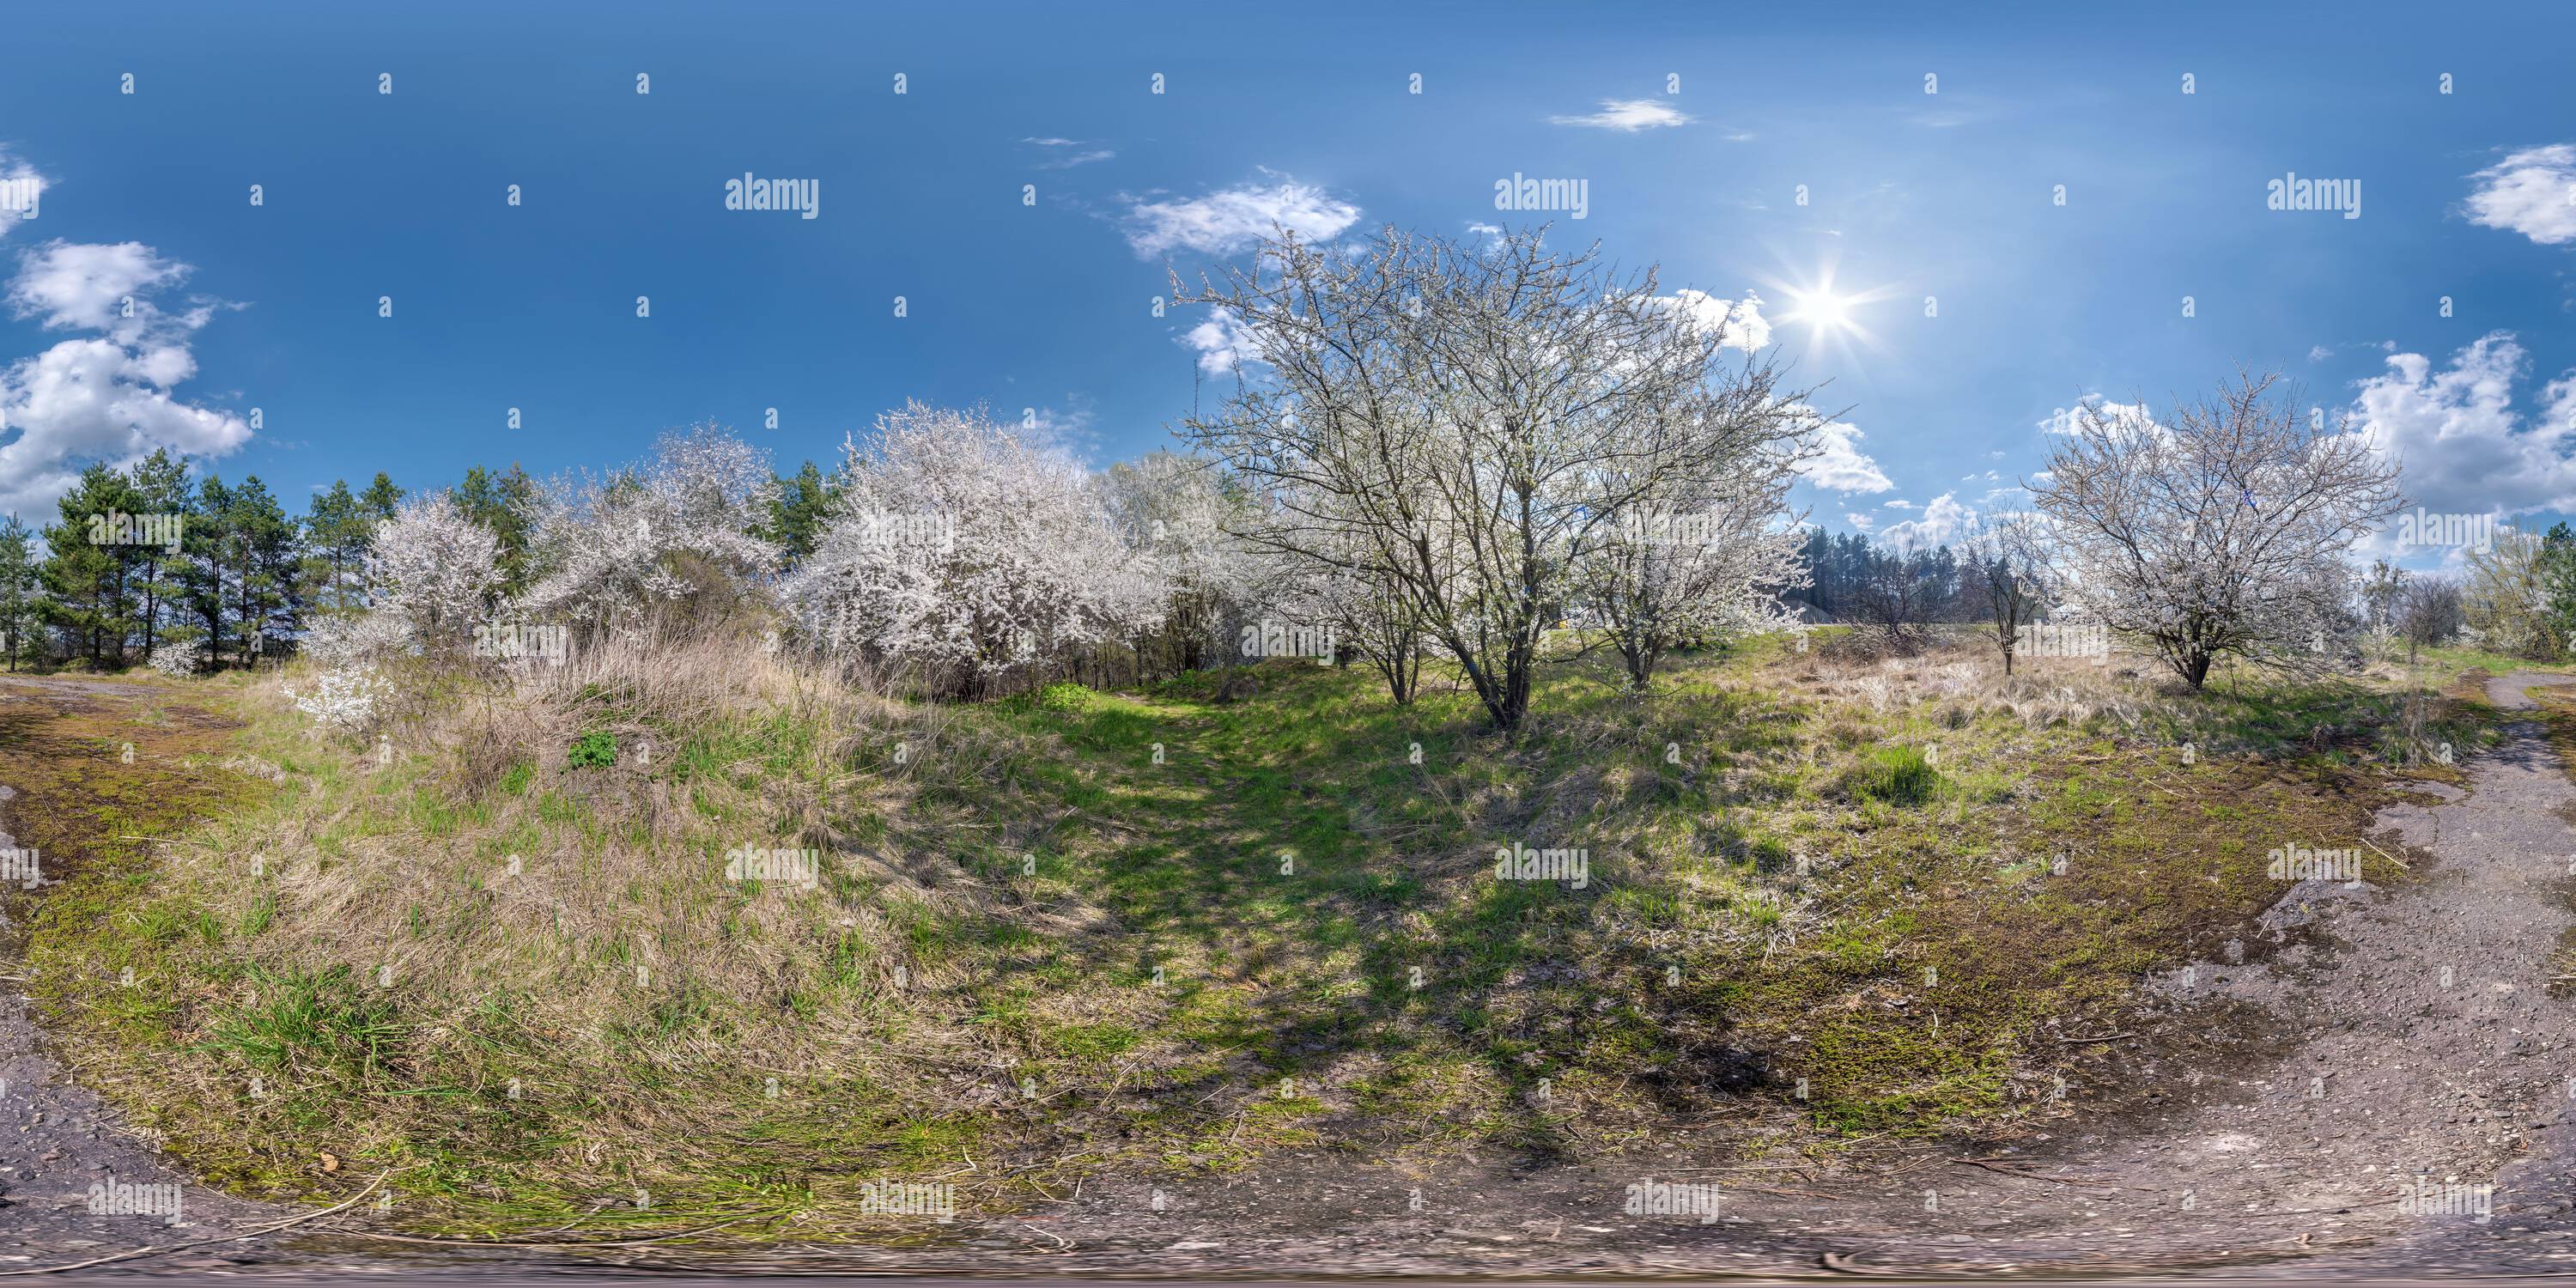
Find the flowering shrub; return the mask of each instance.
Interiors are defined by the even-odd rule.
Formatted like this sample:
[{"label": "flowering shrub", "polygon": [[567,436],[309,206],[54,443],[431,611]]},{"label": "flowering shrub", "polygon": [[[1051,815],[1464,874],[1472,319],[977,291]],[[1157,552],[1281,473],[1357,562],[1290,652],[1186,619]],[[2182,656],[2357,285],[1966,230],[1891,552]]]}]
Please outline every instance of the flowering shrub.
[{"label": "flowering shrub", "polygon": [[167,675],[178,678],[190,677],[198,673],[199,668],[197,656],[193,649],[182,646],[164,646],[154,650],[146,663],[153,669]]},{"label": "flowering shrub", "polygon": [[853,651],[926,664],[963,677],[991,678],[1039,666],[1060,652],[1149,632],[1161,626],[1166,588],[1152,574],[1151,561],[1133,555],[1080,464],[999,427],[980,411],[958,412],[914,403],[883,418],[870,449],[848,448],[841,492],[810,557],[786,580],[780,595],[811,640],[828,652]]},{"label": "flowering shrub", "polygon": [[444,492],[409,501],[376,531],[370,569],[376,589],[376,611],[348,629],[365,634],[346,638],[353,651],[363,652],[404,637],[435,653],[462,648],[473,627],[486,621],[500,585],[497,537],[474,521]]},{"label": "flowering shrub", "polygon": [[386,695],[386,687],[372,669],[356,666],[341,666],[319,674],[316,687],[309,695],[299,695],[291,686],[283,691],[298,710],[327,726],[349,729],[362,728],[375,717],[377,700]]},{"label": "flowering shrub", "polygon": [[627,624],[648,604],[685,600],[694,592],[691,566],[744,583],[758,582],[773,572],[780,555],[777,545],[752,534],[767,524],[777,488],[766,454],[719,428],[708,426],[662,437],[651,460],[606,482],[565,482],[550,489],[532,541],[541,573],[518,607],[531,617],[561,618],[592,626]]}]

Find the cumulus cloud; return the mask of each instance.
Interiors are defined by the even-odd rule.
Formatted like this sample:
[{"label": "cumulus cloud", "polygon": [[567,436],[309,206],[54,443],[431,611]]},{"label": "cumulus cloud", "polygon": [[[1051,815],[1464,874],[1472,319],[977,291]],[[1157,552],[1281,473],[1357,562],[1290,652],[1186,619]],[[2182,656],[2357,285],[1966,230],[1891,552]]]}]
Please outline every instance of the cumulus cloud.
[{"label": "cumulus cloud", "polygon": [[2576,145],[2557,144],[2521,150],[2470,177],[2479,185],[2464,202],[2471,223],[2521,233],[2538,244],[2555,245],[2576,241]]},{"label": "cumulus cloud", "polygon": [[1855,492],[1878,493],[1890,490],[1894,486],[1874,460],[1858,448],[1857,443],[1863,436],[1862,431],[1847,423],[1830,421],[1821,427],[1818,437],[1818,452],[1800,467],[1800,472],[1817,487],[1847,493]]},{"label": "cumulus cloud", "polygon": [[1127,241],[1141,258],[1151,258],[1181,249],[1221,255],[1247,249],[1280,227],[1312,240],[1330,239],[1359,221],[1360,208],[1334,197],[1321,188],[1284,180],[1269,186],[1251,185],[1218,191],[1186,201],[1133,201],[1127,220]]},{"label": "cumulus cloud", "polygon": [[1181,341],[1199,352],[1198,364],[1201,370],[1212,375],[1229,374],[1239,367],[1259,362],[1249,326],[1232,310],[1219,306],[1212,309],[1208,317],[1184,334]]},{"label": "cumulus cloud", "polygon": [[2395,459],[2403,469],[2401,485],[2412,503],[2434,513],[2517,515],[2541,510],[2576,510],[2576,401],[2576,371],[2562,375],[2539,391],[2533,414],[2527,417],[2513,405],[2513,389],[2527,371],[2527,355],[2510,332],[2490,333],[2453,354],[2448,365],[2437,369],[2423,354],[2403,353],[2386,358],[2387,373],[2361,382],[2353,414],[2377,450]]},{"label": "cumulus cloud", "polygon": [[2169,430],[2154,418],[2145,403],[2126,404],[2110,401],[2097,393],[2080,398],[2074,408],[2059,408],[2037,426],[2051,433],[2072,434],[2087,424],[2089,418],[2105,425],[2115,432],[2142,432],[2162,436],[2169,434]]},{"label": "cumulus cloud", "polygon": [[15,317],[38,318],[46,329],[88,329],[114,332],[121,341],[132,343],[153,332],[166,332],[174,320],[182,331],[203,324],[203,311],[169,320],[145,296],[159,288],[177,284],[189,273],[189,266],[165,259],[141,243],[77,244],[56,239],[21,256],[19,273],[9,286],[7,301]]},{"label": "cumulus cloud", "polygon": [[1906,552],[1954,543],[1977,517],[1974,510],[1956,501],[1953,494],[1946,492],[1927,503],[1920,518],[1889,525],[1879,536],[1884,543],[1897,550]]},{"label": "cumulus cloud", "polygon": [[1702,335],[1723,334],[1722,346],[1751,352],[1769,345],[1772,326],[1760,313],[1761,300],[1751,291],[1740,301],[1729,301],[1695,290],[1683,289],[1670,296],[1655,297],[1657,301],[1686,319]]},{"label": "cumulus cloud", "polygon": [[163,310],[151,294],[184,281],[190,269],[138,243],[76,244],[57,240],[25,252],[5,297],[13,314],[47,328],[100,333],[68,339],[0,370],[0,511],[39,517],[73,486],[81,469],[93,461],[124,467],[161,448],[200,457],[225,455],[249,440],[252,430],[238,417],[183,402],[170,389],[197,373],[190,339],[212,316],[217,305],[201,300],[176,313]]},{"label": "cumulus cloud", "polygon": [[1875,524],[1875,518],[1869,514],[1857,512],[1845,512],[1844,517],[1849,524],[1860,531],[1866,533],[1872,530]]},{"label": "cumulus cloud", "polygon": [[1577,116],[1550,116],[1552,124],[1633,132],[1652,128],[1673,127],[1694,123],[1694,119],[1663,100],[1651,99],[1602,100],[1598,113]]}]

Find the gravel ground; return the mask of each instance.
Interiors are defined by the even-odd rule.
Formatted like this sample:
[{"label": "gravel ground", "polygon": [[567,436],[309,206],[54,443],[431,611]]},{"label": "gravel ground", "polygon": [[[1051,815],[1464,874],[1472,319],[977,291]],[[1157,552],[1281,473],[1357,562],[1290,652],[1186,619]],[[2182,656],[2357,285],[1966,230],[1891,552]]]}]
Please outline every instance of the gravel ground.
[{"label": "gravel ground", "polygon": [[[1293,1155],[1229,1179],[1167,1182],[1100,1180],[1035,1214],[932,1228],[932,1247],[862,1251],[772,1247],[728,1257],[637,1248],[538,1249],[441,1259],[453,1271],[623,1266],[730,1271],[909,1268],[1039,1275],[1588,1274],[1811,1275],[1834,1268],[1898,1274],[2255,1274],[2302,1278],[2500,1272],[2576,1275],[2576,1124],[2566,1120],[2576,1023],[2552,993],[2550,958],[2576,919],[2568,900],[2576,792],[2537,723],[2514,722],[2505,745],[2467,767],[2469,788],[2385,811],[2373,839],[2414,866],[2418,879],[2392,891],[2311,881],[2288,890],[2270,921],[2281,947],[2251,963],[2209,962],[2157,981],[2163,1028],[2209,1034],[2201,1056],[2140,1065],[2135,1108],[1974,1165],[1955,1147],[1914,1155],[1888,1175],[1714,1171],[1679,1143],[1654,1159],[1530,1170],[1504,1158],[1452,1160],[1425,1174],[1361,1167],[1328,1154]],[[181,1237],[221,1236],[272,1214],[190,1186],[176,1232],[147,1217],[89,1217],[82,1194],[98,1178],[181,1182],[38,1056],[19,1000],[0,1005],[0,1075],[9,1078],[0,1254],[41,1265]],[[256,1273],[422,1269],[418,1254],[300,1231],[133,1263],[143,1273],[244,1262]],[[1627,1185],[1646,1179],[1722,1184],[1718,1217],[1634,1217],[1621,1210]],[[2567,678],[2518,675],[2492,683],[2499,705],[2525,708],[2524,686]],[[2399,1200],[2428,1184],[2430,1204]]]}]

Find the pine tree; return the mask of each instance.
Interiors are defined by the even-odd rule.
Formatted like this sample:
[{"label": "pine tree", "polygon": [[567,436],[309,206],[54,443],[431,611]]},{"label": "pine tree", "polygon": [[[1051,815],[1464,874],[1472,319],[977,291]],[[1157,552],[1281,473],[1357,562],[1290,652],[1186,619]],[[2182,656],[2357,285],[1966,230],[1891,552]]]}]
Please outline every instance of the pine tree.
[{"label": "pine tree", "polygon": [[218,476],[209,475],[199,486],[195,504],[183,533],[181,582],[184,589],[183,609],[198,634],[206,641],[209,666],[220,665],[229,595],[228,528],[233,492]]},{"label": "pine tree", "polygon": [[[172,601],[184,592],[178,578],[181,561],[179,553],[165,546],[146,543],[122,549],[129,555],[128,580],[136,600],[143,656],[148,659],[159,645],[164,619],[172,614]],[[173,517],[184,526],[193,491],[185,457],[173,457],[164,447],[133,467],[130,477],[138,512]]]},{"label": "pine tree", "polygon": [[397,487],[384,472],[378,472],[368,487],[357,499],[365,514],[377,521],[392,519],[400,503],[407,495],[404,489]]},{"label": "pine tree", "polygon": [[529,542],[539,516],[541,498],[535,481],[514,463],[506,474],[498,474],[479,466],[471,467],[454,495],[455,502],[470,520],[492,532],[499,541],[505,593],[515,596],[525,588],[531,576]]},{"label": "pine tree", "polygon": [[302,523],[305,554],[302,580],[306,600],[322,612],[347,612],[363,607],[362,572],[370,535],[377,520],[341,479],[324,492],[316,494]]},{"label": "pine tree", "polygon": [[0,522],[0,654],[5,654],[8,669],[14,673],[43,624],[38,610],[40,590],[33,532],[13,513]]},{"label": "pine tree", "polygon": [[814,462],[808,460],[794,478],[780,478],[769,527],[761,535],[781,547],[791,565],[811,555],[836,491]]},{"label": "pine tree", "polygon": [[270,640],[295,629],[298,617],[296,528],[261,480],[252,475],[230,496],[226,521],[229,539],[226,549],[233,580],[233,626],[239,633],[242,665],[249,666]]},{"label": "pine tree", "polygon": [[48,553],[41,574],[46,596],[46,620],[71,635],[95,666],[122,666],[135,608],[127,581],[128,563],[113,540],[92,541],[93,535],[111,536],[105,530],[114,515],[132,515],[136,510],[131,481],[108,467],[94,464],[84,471],[75,487],[59,500],[60,523],[43,531]]}]

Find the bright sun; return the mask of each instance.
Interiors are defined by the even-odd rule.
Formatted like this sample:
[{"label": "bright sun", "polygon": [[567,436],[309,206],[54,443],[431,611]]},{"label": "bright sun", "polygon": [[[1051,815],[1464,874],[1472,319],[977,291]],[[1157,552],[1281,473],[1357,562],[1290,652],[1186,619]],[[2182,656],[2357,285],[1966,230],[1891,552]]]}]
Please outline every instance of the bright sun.
[{"label": "bright sun", "polygon": [[1820,331],[1839,331],[1851,326],[1850,309],[1853,302],[1850,298],[1826,291],[1793,295],[1795,310],[1789,316],[1790,320],[1805,322]]}]

